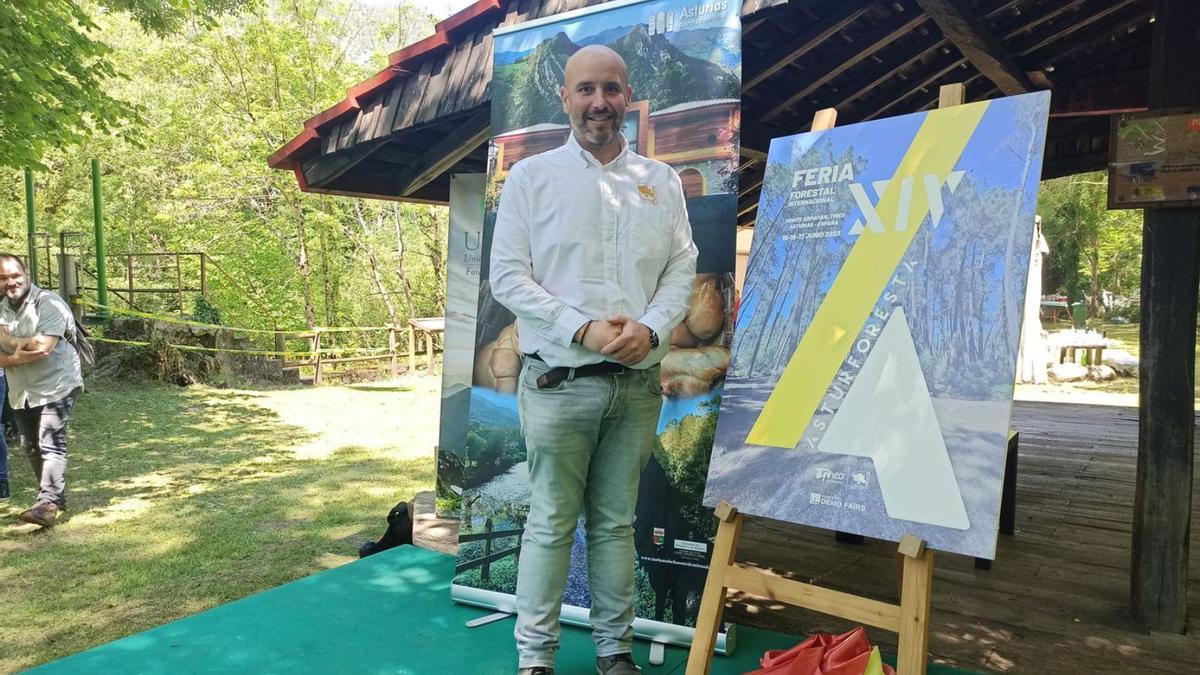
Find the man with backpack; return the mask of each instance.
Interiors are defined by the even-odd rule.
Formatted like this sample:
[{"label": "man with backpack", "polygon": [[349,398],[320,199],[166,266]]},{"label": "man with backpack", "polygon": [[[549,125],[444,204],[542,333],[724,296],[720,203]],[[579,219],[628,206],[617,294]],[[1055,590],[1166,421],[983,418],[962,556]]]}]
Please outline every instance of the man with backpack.
[{"label": "man with backpack", "polygon": [[13,254],[0,254],[0,287],[5,297],[0,302],[0,367],[4,368],[8,381],[8,395],[20,433],[22,446],[40,483],[40,488],[33,506],[20,514],[21,521],[51,528],[65,505],[65,483],[67,463],[67,427],[71,411],[83,388],[80,353],[73,345],[77,329],[74,317],[69,307],[57,294],[34,285],[29,279],[24,263]]}]

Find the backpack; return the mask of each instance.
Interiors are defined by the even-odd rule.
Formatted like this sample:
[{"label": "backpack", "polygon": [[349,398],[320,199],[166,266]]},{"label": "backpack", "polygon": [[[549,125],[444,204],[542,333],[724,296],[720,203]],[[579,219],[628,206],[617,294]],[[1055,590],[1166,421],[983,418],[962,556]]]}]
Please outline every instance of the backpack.
[{"label": "backpack", "polygon": [[[82,324],[72,315],[72,325],[66,332],[65,338],[78,354],[82,365],[91,366],[95,364],[95,349],[93,344],[90,340],[90,334]],[[49,291],[42,289],[40,293],[35,300],[35,305],[40,312],[40,301]]]},{"label": "backpack", "polygon": [[388,527],[384,534],[379,541],[367,541],[359,547],[359,557],[362,558],[394,547],[413,543],[413,520],[409,502],[400,502],[391,509],[387,517]]}]

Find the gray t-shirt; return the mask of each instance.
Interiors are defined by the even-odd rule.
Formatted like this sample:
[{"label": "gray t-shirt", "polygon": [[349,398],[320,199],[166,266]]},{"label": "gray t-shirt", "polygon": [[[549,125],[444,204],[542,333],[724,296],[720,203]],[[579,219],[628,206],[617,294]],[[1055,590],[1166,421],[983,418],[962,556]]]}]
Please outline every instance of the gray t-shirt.
[{"label": "gray t-shirt", "polygon": [[64,336],[74,329],[74,318],[67,304],[56,294],[31,284],[30,290],[21,306],[14,311],[7,299],[0,297],[0,322],[7,325],[12,336],[19,338],[27,338],[42,335],[61,338],[50,355],[35,362],[11,366],[6,369],[9,403],[14,408],[37,407],[65,398],[69,393],[83,384],[80,359],[75,349]]}]

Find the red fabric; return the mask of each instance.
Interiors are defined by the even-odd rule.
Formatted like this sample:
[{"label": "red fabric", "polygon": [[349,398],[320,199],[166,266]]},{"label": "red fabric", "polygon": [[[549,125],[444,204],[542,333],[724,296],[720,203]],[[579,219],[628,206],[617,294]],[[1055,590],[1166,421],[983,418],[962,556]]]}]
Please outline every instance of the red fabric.
[{"label": "red fabric", "polygon": [[[817,634],[788,650],[774,650],[766,652],[760,660],[761,668],[744,675],[863,675],[871,652],[871,646],[863,627],[859,627],[842,635]],[[883,668],[887,675],[894,675],[893,669],[885,664]]]}]

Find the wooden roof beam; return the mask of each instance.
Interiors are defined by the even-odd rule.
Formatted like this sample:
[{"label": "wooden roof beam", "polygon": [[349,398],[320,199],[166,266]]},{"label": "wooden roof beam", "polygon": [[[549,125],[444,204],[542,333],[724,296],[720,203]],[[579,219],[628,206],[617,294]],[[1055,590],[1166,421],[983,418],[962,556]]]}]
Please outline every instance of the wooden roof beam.
[{"label": "wooden roof beam", "polygon": [[1060,29],[1031,40],[1015,49],[1017,56],[1026,56],[1048,45],[1060,40],[1069,34],[1075,32],[1107,17],[1130,5],[1137,4],[1147,4],[1142,0],[1121,0],[1106,7],[1081,17],[1078,21],[1070,23]]},{"label": "wooden roof beam", "polygon": [[[828,107],[844,110],[853,102],[864,96],[905,70],[924,59],[930,54],[940,49],[948,44],[948,40],[942,39],[931,45],[920,45],[917,49],[910,52],[904,57],[899,59],[900,63],[893,65],[886,61],[884,67],[873,72],[868,78],[869,82],[852,93],[835,102],[826,102]],[[991,10],[984,16],[988,19],[995,18],[1019,5],[1023,0],[1007,0]]]},{"label": "wooden roof beam", "polygon": [[999,89],[1009,96],[1034,91],[1035,87],[999,41],[962,0],[916,0],[918,4],[939,27],[950,42],[955,45],[977,70],[996,84]]},{"label": "wooden roof beam", "polygon": [[743,26],[742,31],[743,37],[766,23],[780,10],[787,7],[789,0],[744,0],[742,7]]},{"label": "wooden roof beam", "polygon": [[[1056,71],[1051,76],[1058,82],[1071,82],[1081,74],[1110,58],[1114,54],[1121,51],[1129,45],[1116,48],[1103,48],[1112,36],[1119,38],[1118,42],[1131,32],[1142,26],[1148,26],[1149,19],[1152,15],[1152,7],[1148,5],[1138,5],[1135,9],[1112,18],[1093,31],[1066,41],[1052,43],[1056,49],[1044,59],[1051,65],[1068,60],[1089,48],[1100,46],[1103,50],[1094,56],[1089,56],[1088,63],[1072,72],[1062,73]],[[1104,12],[1105,17],[1121,8],[1129,6],[1131,2],[1124,2],[1111,12]],[[997,90],[991,89],[983,94],[982,98],[992,98]],[[1072,27],[1061,32],[1063,36],[1073,31],[1078,27]],[[1136,41],[1148,41],[1150,36],[1133,38]],[[1089,17],[1087,24],[1094,22]]]},{"label": "wooden roof beam", "polygon": [[743,83],[743,90],[751,89],[797,60],[816,46],[845,28],[869,10],[875,0],[848,0],[838,11],[795,39],[789,41],[778,49],[762,57],[766,65],[755,77]]},{"label": "wooden roof beam", "polygon": [[[932,72],[921,73],[926,76],[918,82],[905,84],[910,93],[897,96],[890,93],[882,94],[881,98],[887,102],[869,114],[860,117],[858,121],[867,121],[873,119],[913,98],[917,94],[923,91],[927,91],[937,83],[956,69],[964,66],[966,59],[956,55],[952,50],[947,56],[931,65]],[[899,114],[920,110],[920,106],[915,108],[902,110]],[[936,98],[938,92],[934,91],[933,94]]]},{"label": "wooden roof beam", "polygon": [[403,197],[408,196],[420,189],[460,161],[490,137],[490,108],[485,108],[476,112],[442,139],[427,150],[419,161],[415,162],[396,182],[400,187],[398,194]]},{"label": "wooden roof beam", "polygon": [[[739,147],[739,155],[748,160],[761,161],[765,162],[767,155],[766,151],[747,145],[745,131],[743,128],[741,143]],[[765,142],[769,145],[769,139]],[[761,146],[766,148],[766,145]]]},{"label": "wooden roof beam", "polygon": [[747,186],[739,189],[739,198],[747,196],[755,190],[761,187],[765,180],[765,170],[763,175],[753,180],[749,181]]},{"label": "wooden roof beam", "polygon": [[1044,23],[1054,20],[1063,14],[1074,11],[1078,11],[1080,7],[1086,0],[1072,0],[1074,1],[1064,3],[1029,21],[1021,22],[1020,25],[1007,32],[1002,36],[1005,41],[1009,40],[1023,34],[1031,33],[1037,27]]},{"label": "wooden roof beam", "polygon": [[872,32],[856,40],[855,44],[861,43],[865,45],[842,59],[808,84],[793,92],[782,102],[775,106],[761,118],[766,119],[774,118],[800,101],[819,88],[870,57],[903,36],[908,34],[926,21],[927,17],[917,14],[898,26],[888,21]]},{"label": "wooden roof beam", "polygon": [[316,155],[300,162],[300,167],[304,174],[305,181],[310,186],[317,188],[328,186],[347,172],[355,167],[378,151],[384,144],[378,141],[351,147],[339,152]]}]

